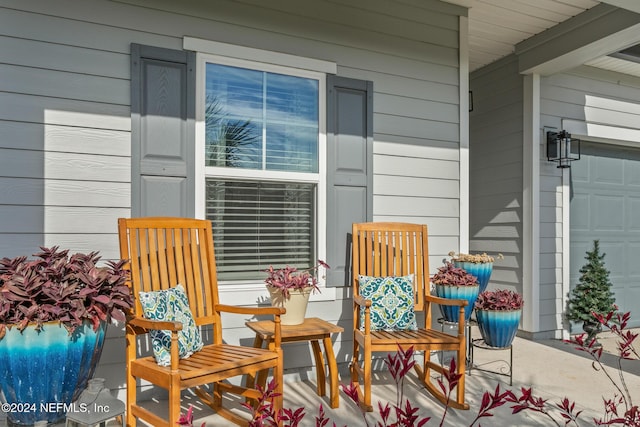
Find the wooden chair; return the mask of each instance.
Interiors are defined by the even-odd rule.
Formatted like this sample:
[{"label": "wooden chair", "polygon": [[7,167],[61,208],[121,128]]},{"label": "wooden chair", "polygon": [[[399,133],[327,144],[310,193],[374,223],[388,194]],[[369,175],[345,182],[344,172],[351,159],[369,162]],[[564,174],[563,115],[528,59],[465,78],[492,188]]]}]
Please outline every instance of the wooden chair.
[{"label": "wooden chair", "polygon": [[[118,220],[121,257],[130,261],[128,268],[131,272],[130,286],[135,300],[135,305],[126,323],[126,344],[127,426],[134,427],[138,417],[155,426],[175,427],[181,411],[181,391],[190,387],[208,405],[225,418],[239,425],[248,425],[247,421],[222,405],[222,394],[227,392],[250,399],[259,397],[258,391],[230,384],[224,380],[241,375],[255,375],[257,371],[273,368],[279,396],[274,402],[275,411],[282,407],[282,360],[280,316],[284,310],[276,307],[259,308],[237,307],[219,304],[211,221],[179,218],[144,218],[126,219],[122,218]],[[178,357],[178,331],[183,328],[180,322],[145,320],[138,293],[166,289],[182,283],[188,298],[190,307],[197,326],[212,325],[212,342],[185,360]],[[275,337],[273,350],[224,344],[222,337],[221,312],[249,315],[275,315]],[[159,366],[153,356],[137,357],[137,344],[141,335],[153,329],[171,330],[171,366]],[[138,405],[136,394],[137,380],[144,380],[168,390],[169,416],[167,420]],[[207,384],[213,385],[211,394],[200,387]]]},{"label": "wooden chair", "polygon": [[[462,375],[457,386],[456,397],[449,402],[449,406],[461,409],[469,409],[468,404],[464,402],[466,352],[465,354],[464,307],[468,301],[438,298],[430,295],[427,225],[385,222],[373,223],[354,223],[352,229],[352,249],[354,341],[353,357],[350,369],[352,381],[358,388],[362,406],[371,412],[372,352],[396,352],[398,343],[405,349],[413,346],[416,351],[424,351],[424,366],[415,365],[416,372],[426,388],[441,402],[447,403],[447,398],[431,379],[431,369],[442,374],[447,368],[431,360],[431,351],[456,351],[457,373]],[[392,276],[404,276],[414,274],[415,311],[418,322],[418,330],[389,331],[381,330],[372,331],[370,313],[371,300],[367,300],[360,295],[358,275],[379,277]],[[433,304],[455,305],[459,307],[459,321],[456,335],[451,335],[441,331],[431,329]],[[364,329],[360,329],[361,307],[365,307],[364,322]],[[362,348],[362,361],[358,360]],[[361,377],[364,384],[364,394],[361,384]]]}]

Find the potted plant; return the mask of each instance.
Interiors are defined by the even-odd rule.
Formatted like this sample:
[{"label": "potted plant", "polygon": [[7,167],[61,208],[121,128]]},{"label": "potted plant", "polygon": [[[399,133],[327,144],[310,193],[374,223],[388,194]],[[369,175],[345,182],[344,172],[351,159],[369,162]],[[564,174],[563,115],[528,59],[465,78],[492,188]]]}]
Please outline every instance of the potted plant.
[{"label": "potted plant", "polygon": [[605,267],[604,258],[606,254],[600,253],[599,240],[594,240],[592,250],[586,252],[585,258],[587,262],[580,270],[579,282],[571,292],[568,302],[567,319],[578,322],[583,322],[583,330],[588,333],[587,342],[592,341],[601,330],[601,323],[596,320],[594,314],[603,316],[608,313],[617,311],[614,295],[611,289],[612,285],[609,279],[609,272]]},{"label": "potted plant", "polygon": [[481,335],[486,344],[491,347],[502,348],[509,347],[515,337],[521,317],[523,304],[524,304],[522,296],[515,291],[498,289],[498,290],[485,291],[479,294],[474,305],[477,321]]},{"label": "potted plant", "polygon": [[[477,278],[463,269],[446,260],[444,266],[438,268],[437,273],[432,276],[431,281],[434,284],[436,296],[443,298],[458,299],[465,299],[469,302],[465,309],[465,321],[469,320],[473,309],[473,305],[479,293],[479,284]],[[454,306],[442,306],[441,304],[440,309],[445,321],[456,323],[458,320],[458,307]]]},{"label": "potted plant", "polygon": [[8,413],[9,421],[18,424],[33,424],[37,421],[55,423],[65,417],[65,411],[78,397],[93,374],[102,350],[107,324],[112,318],[123,321],[133,302],[126,281],[129,273],[123,269],[124,261],[110,262],[100,268],[97,264],[100,259],[97,252],[68,256],[68,250],[61,250],[57,247],[45,248],[31,260],[24,256],[0,259],[0,387],[3,405],[17,409]]},{"label": "potted plant", "polygon": [[316,265],[307,269],[299,270],[294,267],[288,266],[278,269],[274,269],[272,265],[266,270],[267,276],[265,280],[266,285],[271,297],[272,306],[286,308],[286,313],[281,316],[281,325],[294,325],[303,323],[310,294],[315,291],[319,292],[317,275],[315,273],[321,268],[331,268],[323,261],[319,259]]},{"label": "potted plant", "polygon": [[[453,264],[457,267],[463,268],[469,273],[475,276],[478,280],[480,287],[479,293],[485,291],[492,273],[493,265],[495,258],[486,253],[478,254],[465,254],[461,253],[457,254],[453,251],[448,253],[452,260]],[[501,259],[504,258],[502,254],[498,254],[496,258]]]}]

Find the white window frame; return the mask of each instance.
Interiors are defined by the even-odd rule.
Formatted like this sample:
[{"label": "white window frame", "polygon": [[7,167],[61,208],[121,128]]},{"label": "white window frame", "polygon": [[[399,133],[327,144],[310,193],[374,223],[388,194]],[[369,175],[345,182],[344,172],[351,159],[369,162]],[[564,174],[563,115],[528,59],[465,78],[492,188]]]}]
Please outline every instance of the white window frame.
[{"label": "white window frame", "polygon": [[[255,49],[192,38],[184,38],[184,49],[197,50],[196,59],[196,84],[195,175],[195,207],[196,217],[204,219],[206,202],[205,181],[207,177],[219,178],[265,180],[313,183],[317,185],[316,236],[316,251],[318,259],[326,259],[327,184],[326,170],[327,166],[326,129],[326,72],[336,72],[336,67],[334,63],[280,53],[263,51]],[[206,63],[214,63],[313,79],[318,81],[318,123],[319,127],[318,144],[318,173],[306,173],[279,171],[240,169],[205,166],[205,109]],[[263,281],[230,281],[222,282],[219,290],[222,303],[241,305],[247,305],[248,301],[254,302],[268,299],[268,294]],[[320,276],[318,285],[321,289],[321,293],[312,294],[311,301],[336,300],[335,288],[327,288],[324,278]],[[278,60],[285,65],[273,64]]]}]

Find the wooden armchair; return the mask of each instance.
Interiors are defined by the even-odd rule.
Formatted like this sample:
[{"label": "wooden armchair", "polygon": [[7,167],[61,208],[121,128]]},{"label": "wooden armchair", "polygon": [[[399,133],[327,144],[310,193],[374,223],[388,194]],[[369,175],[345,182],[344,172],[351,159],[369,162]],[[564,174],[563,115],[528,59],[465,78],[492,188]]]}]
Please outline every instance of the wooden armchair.
[{"label": "wooden armchair", "polygon": [[[130,287],[135,300],[135,305],[126,323],[126,343],[127,427],[136,426],[136,418],[142,419],[154,426],[174,427],[180,415],[181,391],[190,387],[208,405],[225,418],[239,425],[247,425],[247,421],[222,405],[222,395],[226,392],[254,400],[259,394],[257,390],[230,384],[224,380],[245,374],[254,375],[261,370],[272,368],[280,396],[273,404],[277,412],[282,406],[282,361],[280,315],[284,310],[280,308],[252,308],[228,306],[219,303],[211,221],[179,218],[144,218],[126,219],[122,218],[118,220],[121,257],[130,261],[128,267],[131,273]],[[189,307],[197,326],[212,325],[212,342],[184,360],[178,357],[178,333],[184,326],[179,322],[144,319],[139,292],[166,290],[181,283],[187,295]],[[275,315],[275,344],[271,350],[225,344],[222,338],[221,312],[249,315]],[[137,344],[141,334],[145,334],[154,329],[171,331],[170,354],[170,366],[159,366],[154,356],[137,357]],[[138,378],[168,390],[169,408],[169,420],[164,419],[137,404],[136,390]],[[199,387],[212,383],[212,394]]]},{"label": "wooden armchair", "polygon": [[[413,345],[415,351],[424,351],[424,366],[415,365],[416,372],[427,389],[441,402],[447,403],[447,398],[431,379],[431,370],[441,373],[449,369],[431,360],[431,351],[438,350],[456,351],[457,373],[462,375],[457,387],[455,400],[449,402],[449,406],[461,409],[469,409],[468,404],[464,402],[466,353],[465,355],[464,307],[468,301],[438,298],[430,295],[427,231],[426,225],[399,223],[371,223],[354,223],[352,230],[352,249],[354,341],[353,359],[350,366],[352,382],[359,388],[360,404],[368,410],[372,410],[371,400],[372,352],[396,352],[398,343],[405,349]],[[395,276],[405,276],[414,274],[414,311],[418,319],[417,330],[373,330],[371,311],[372,300],[364,298],[360,292],[359,275],[380,277]],[[432,320],[433,304],[455,305],[460,307],[457,335],[452,335],[431,328]],[[365,312],[361,320],[361,311]]]}]

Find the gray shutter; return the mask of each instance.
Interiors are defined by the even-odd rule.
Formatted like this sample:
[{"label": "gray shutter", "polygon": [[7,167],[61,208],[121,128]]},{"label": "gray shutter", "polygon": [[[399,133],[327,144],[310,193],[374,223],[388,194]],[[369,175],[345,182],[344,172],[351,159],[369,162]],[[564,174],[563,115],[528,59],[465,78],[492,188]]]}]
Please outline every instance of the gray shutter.
[{"label": "gray shutter", "polygon": [[327,82],[327,255],[327,263],[332,267],[327,272],[327,286],[350,286],[350,244],[352,223],[372,221],[373,156],[372,152],[373,136],[373,82],[329,76]]},{"label": "gray shutter", "polygon": [[172,216],[195,217],[195,192],[194,179],[195,145],[194,117],[195,105],[195,53],[173,50],[131,44],[131,64],[132,171],[132,216]]}]

